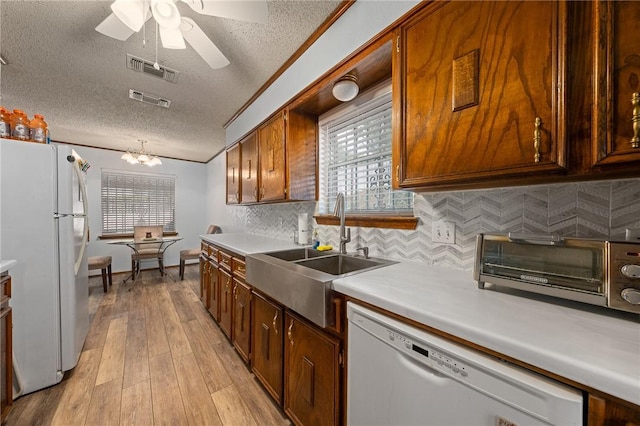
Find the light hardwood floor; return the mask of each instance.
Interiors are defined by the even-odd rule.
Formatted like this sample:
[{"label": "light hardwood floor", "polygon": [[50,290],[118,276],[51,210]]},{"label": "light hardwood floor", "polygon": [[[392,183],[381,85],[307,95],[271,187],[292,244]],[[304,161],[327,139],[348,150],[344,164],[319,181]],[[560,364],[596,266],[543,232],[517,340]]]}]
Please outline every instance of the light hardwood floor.
[{"label": "light hardwood floor", "polygon": [[[100,276],[89,280],[91,325],[78,365],[57,385],[16,399],[6,425],[289,425],[289,421],[264,391],[204,308],[198,297],[198,265],[191,265],[186,267],[185,280],[174,282],[166,277],[161,279],[158,270],[144,271],[133,290],[129,292],[130,283],[122,284],[123,274],[114,275],[113,287],[104,295]],[[169,272],[179,280],[177,268],[170,268]]]}]

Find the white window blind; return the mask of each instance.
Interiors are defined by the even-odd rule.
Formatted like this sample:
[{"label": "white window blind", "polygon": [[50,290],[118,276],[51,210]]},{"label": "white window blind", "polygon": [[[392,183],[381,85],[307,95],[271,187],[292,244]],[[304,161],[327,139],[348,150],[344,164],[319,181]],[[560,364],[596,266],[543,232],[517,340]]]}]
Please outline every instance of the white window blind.
[{"label": "white window blind", "polygon": [[392,190],[392,164],[391,160],[392,114],[390,90],[385,90],[383,94],[361,105],[332,112],[320,119],[320,204],[319,208],[321,213],[332,213],[337,194],[341,191],[345,196],[345,210],[353,214],[392,214],[397,215],[412,214],[413,204],[413,194],[407,191]]},{"label": "white window blind", "polygon": [[175,232],[175,176],[169,175],[142,174],[103,170],[102,174],[101,195],[103,234],[128,234],[133,232],[133,225],[163,225],[164,232]]}]

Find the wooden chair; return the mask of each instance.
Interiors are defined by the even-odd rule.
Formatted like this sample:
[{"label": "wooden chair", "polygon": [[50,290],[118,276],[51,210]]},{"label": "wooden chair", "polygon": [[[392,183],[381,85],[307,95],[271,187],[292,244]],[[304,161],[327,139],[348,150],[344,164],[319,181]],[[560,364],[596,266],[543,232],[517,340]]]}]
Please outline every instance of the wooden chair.
[{"label": "wooden chair", "polygon": [[[140,270],[140,265],[141,261],[150,260],[157,260],[161,276],[164,276],[164,267],[163,260],[164,252],[160,250],[162,245],[160,244],[145,243],[143,244],[136,244],[137,250],[131,254],[132,276],[135,281],[135,276]],[[141,243],[150,238],[163,238],[163,225],[157,226],[134,226],[134,243]]]},{"label": "wooden chair", "polygon": [[[198,247],[193,249],[186,249],[180,251],[180,255],[179,272],[182,281],[184,279],[184,275],[186,260],[191,260],[198,259],[201,251]],[[220,227],[214,225],[210,225],[207,230],[205,234],[217,234],[222,232]]]},{"label": "wooden chair", "polygon": [[112,261],[112,256],[97,256],[95,257],[88,257],[88,269],[91,270],[101,269],[102,274],[103,289],[106,293],[108,289],[107,284],[107,274],[108,276],[108,283],[110,287],[112,284],[112,269],[111,265]]}]

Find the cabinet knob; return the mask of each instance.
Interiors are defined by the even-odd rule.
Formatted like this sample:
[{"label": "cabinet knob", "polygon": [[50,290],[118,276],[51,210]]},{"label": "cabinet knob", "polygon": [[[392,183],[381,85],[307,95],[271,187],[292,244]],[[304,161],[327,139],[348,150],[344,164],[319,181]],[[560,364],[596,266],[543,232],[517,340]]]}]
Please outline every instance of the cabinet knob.
[{"label": "cabinet knob", "polygon": [[630,142],[632,147],[636,148],[640,147],[640,92],[635,92],[632,96],[631,102],[633,107],[632,114],[632,119],[633,131],[634,135]]},{"label": "cabinet knob", "polygon": [[535,118],[534,129],[534,148],[535,152],[534,156],[534,160],[536,163],[540,162],[541,155],[540,152],[541,136],[540,131],[540,127],[542,123],[540,116]]}]

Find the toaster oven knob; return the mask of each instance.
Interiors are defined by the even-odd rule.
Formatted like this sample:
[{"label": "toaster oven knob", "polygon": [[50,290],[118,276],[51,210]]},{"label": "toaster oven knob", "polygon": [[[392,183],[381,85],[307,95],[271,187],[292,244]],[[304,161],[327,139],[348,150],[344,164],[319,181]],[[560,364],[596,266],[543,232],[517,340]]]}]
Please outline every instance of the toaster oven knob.
[{"label": "toaster oven knob", "polygon": [[640,265],[632,264],[627,264],[623,266],[622,265],[621,271],[622,275],[623,275],[627,278],[633,279],[638,278],[640,278]]},{"label": "toaster oven knob", "polygon": [[625,288],[621,293],[622,298],[629,303],[635,305],[640,305],[640,290],[632,288]]}]

